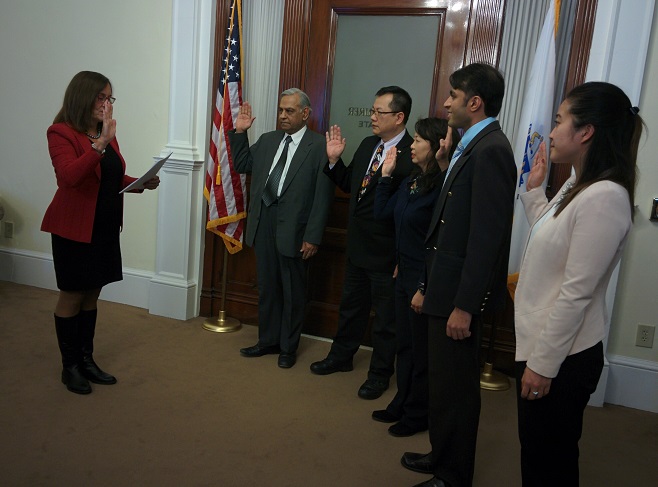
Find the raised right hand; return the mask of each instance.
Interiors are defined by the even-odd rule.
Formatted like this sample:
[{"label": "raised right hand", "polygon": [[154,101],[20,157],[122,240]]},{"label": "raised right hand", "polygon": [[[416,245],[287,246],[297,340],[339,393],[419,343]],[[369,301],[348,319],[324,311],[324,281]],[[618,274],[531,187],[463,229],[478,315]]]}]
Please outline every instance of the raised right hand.
[{"label": "raised right hand", "polygon": [[116,137],[117,131],[117,121],[112,118],[112,113],[114,112],[114,108],[109,100],[105,100],[103,110],[103,125],[101,128],[101,133],[97,140],[93,141],[97,151],[101,154],[110,142]]},{"label": "raised right hand", "polygon": [[326,132],[327,154],[330,164],[335,164],[340,158],[345,148],[346,144],[345,139],[341,135],[341,128],[337,125],[329,126],[329,131]]},{"label": "raised right hand", "polygon": [[449,165],[450,161],[449,156],[452,145],[452,127],[449,126],[447,130],[446,135],[444,139],[440,139],[439,144],[439,148],[435,155],[435,157],[441,170],[441,171],[445,171]]},{"label": "raised right hand", "polygon": [[546,176],[547,168],[545,141],[542,141],[533,162],[533,166],[528,174],[528,179],[526,185],[526,190],[529,191],[542,185]]},{"label": "raised right hand", "polygon": [[382,163],[382,176],[387,177],[391,176],[396,166],[397,149],[394,145],[393,147],[389,148],[384,159]]},{"label": "raised right hand", "polygon": [[104,103],[106,105],[103,112],[103,118],[101,134],[96,144],[97,147],[102,150],[116,137],[116,120],[112,118],[113,114],[113,106],[107,99]]},{"label": "raised right hand", "polygon": [[252,117],[252,108],[248,102],[245,102],[240,106],[238,115],[235,124],[236,132],[241,133],[247,131],[252,125],[256,117]]}]

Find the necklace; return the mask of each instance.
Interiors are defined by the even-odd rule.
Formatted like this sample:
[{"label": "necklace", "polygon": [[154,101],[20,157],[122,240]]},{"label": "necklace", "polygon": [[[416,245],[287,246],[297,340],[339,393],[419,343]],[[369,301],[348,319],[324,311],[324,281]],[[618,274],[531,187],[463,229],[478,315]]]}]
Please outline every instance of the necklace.
[{"label": "necklace", "polygon": [[573,187],[573,183],[572,182],[568,182],[563,189],[559,197],[556,201],[554,205],[555,206],[557,206],[561,204],[567,196]]},{"label": "necklace", "polygon": [[97,134],[95,136],[90,134],[87,132],[85,132],[86,135],[92,139],[99,139],[101,134],[101,130],[98,130]]}]

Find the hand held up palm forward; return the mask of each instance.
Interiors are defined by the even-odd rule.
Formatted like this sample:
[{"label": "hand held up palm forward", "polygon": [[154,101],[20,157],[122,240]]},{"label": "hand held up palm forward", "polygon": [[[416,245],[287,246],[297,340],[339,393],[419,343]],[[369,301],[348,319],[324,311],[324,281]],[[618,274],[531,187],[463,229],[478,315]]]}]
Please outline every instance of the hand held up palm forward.
[{"label": "hand held up palm forward", "polygon": [[386,155],[382,163],[382,176],[387,177],[391,176],[396,166],[397,150],[395,146],[392,146],[386,153]]},{"label": "hand held up palm forward", "polygon": [[326,134],[326,142],[327,146],[326,148],[328,159],[331,164],[335,164],[341,156],[345,148],[346,143],[344,138],[342,138],[340,126],[334,125],[329,127],[329,130]]},{"label": "hand held up palm forward", "polygon": [[528,179],[526,185],[527,192],[542,185],[546,176],[547,170],[546,149],[544,140],[540,145],[534,160],[533,166],[528,174]]},{"label": "hand held up palm forward", "polygon": [[237,133],[241,133],[247,131],[252,125],[256,117],[252,117],[252,110],[251,106],[248,102],[244,102],[239,109],[238,117],[236,118],[235,127]]}]

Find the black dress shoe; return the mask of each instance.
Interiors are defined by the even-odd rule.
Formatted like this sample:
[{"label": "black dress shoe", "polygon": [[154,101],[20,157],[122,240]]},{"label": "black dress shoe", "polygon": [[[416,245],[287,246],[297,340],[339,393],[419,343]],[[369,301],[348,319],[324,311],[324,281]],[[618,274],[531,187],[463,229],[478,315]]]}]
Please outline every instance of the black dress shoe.
[{"label": "black dress shoe", "polygon": [[394,423],[399,421],[400,417],[395,415],[391,413],[387,410],[377,410],[372,412],[372,419],[379,422],[386,423]]},{"label": "black dress shoe", "polygon": [[434,477],[429,480],[421,483],[414,486],[412,487],[449,487],[449,484],[448,484],[442,480],[436,477]]},{"label": "black dress shoe", "polygon": [[401,459],[401,464],[406,468],[415,472],[427,474],[432,474],[433,472],[431,453],[425,454],[409,452],[405,452]]},{"label": "black dress shoe", "polygon": [[296,353],[289,353],[281,352],[278,359],[278,366],[281,368],[290,368],[294,366],[296,362]]},{"label": "black dress shoe", "polygon": [[261,346],[257,344],[253,346],[240,349],[240,354],[244,357],[260,357],[269,354],[276,354],[280,353],[280,349],[278,345],[268,346]]},{"label": "black dress shoe", "polygon": [[353,370],[353,364],[351,359],[345,362],[338,361],[328,357],[324,359],[324,360],[312,363],[310,369],[314,374],[319,375],[328,375],[337,372],[345,372]]},{"label": "black dress shoe", "polygon": [[358,396],[363,399],[369,400],[373,400],[378,398],[388,389],[389,385],[388,381],[384,380],[374,379],[367,379],[358,390]]},{"label": "black dress shoe", "polygon": [[388,428],[389,434],[395,437],[407,437],[415,435],[417,433],[425,431],[429,428],[425,427],[418,427],[410,426],[402,422],[398,422]]}]

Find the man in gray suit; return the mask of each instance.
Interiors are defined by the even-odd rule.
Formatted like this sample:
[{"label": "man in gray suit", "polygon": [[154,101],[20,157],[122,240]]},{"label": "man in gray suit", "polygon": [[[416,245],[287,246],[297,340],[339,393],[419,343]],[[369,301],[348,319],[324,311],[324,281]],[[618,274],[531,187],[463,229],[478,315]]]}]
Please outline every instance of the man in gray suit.
[{"label": "man in gray suit", "polygon": [[323,173],[326,156],[326,138],[306,127],[311,111],[308,95],[295,87],[280,94],[278,114],[279,130],[264,134],[250,148],[247,133],[254,120],[251,107],[246,101],[240,108],[234,132],[229,133],[229,141],[235,169],[239,172],[252,174],[246,233],[246,244],[255,248],[259,297],[259,339],[257,344],[240,350],[242,357],[257,357],[275,353],[279,354],[278,365],[285,369],[294,366],[302,328],[306,298],[307,259],[315,255],[322,238],[333,195],[333,186]]}]

